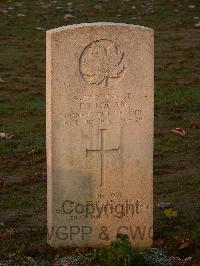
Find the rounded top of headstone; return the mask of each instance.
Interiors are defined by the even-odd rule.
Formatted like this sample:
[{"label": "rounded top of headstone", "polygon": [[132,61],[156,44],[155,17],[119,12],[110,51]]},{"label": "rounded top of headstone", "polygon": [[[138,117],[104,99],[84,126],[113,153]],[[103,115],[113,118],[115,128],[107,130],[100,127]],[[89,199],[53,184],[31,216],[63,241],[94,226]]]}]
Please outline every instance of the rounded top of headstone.
[{"label": "rounded top of headstone", "polygon": [[131,29],[135,29],[146,30],[153,31],[153,29],[147,27],[131,24],[122,23],[104,22],[96,22],[94,23],[88,23],[74,24],[60,27],[53,29],[48,30],[48,31],[46,32],[51,34],[61,32],[67,30],[75,30],[79,28],[83,28],[98,27],[122,27]]}]

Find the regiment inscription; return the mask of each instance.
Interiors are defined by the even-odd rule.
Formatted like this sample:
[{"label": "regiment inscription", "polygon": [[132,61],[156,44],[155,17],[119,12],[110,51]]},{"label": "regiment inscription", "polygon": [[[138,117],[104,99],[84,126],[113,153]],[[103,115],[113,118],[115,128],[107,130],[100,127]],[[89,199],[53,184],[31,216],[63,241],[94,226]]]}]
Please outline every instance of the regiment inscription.
[{"label": "regiment inscription", "polygon": [[121,124],[127,122],[135,122],[133,123],[140,122],[142,119],[143,113],[141,107],[136,103],[134,93],[128,92],[128,93],[117,95],[105,94],[103,101],[101,95],[84,95],[83,97],[73,96],[70,101],[72,106],[68,108],[68,112],[60,115],[64,118],[64,123],[67,125],[74,125],[87,124],[91,125],[100,124],[110,125],[114,123],[117,124]]}]

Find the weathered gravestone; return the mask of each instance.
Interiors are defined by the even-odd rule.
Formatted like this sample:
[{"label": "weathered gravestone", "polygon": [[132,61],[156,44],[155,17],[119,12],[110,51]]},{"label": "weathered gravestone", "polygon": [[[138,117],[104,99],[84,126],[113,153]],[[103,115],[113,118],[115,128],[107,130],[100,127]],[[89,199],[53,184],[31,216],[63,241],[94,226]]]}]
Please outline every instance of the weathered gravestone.
[{"label": "weathered gravestone", "polygon": [[115,239],[117,233],[127,233],[132,244],[141,247],[149,246],[152,242],[152,177],[153,143],[153,35],[152,29],[132,25],[108,23],[93,23],[68,26],[47,31],[47,144],[48,166],[48,241],[53,247],[66,246],[99,246],[108,244],[110,240]]}]

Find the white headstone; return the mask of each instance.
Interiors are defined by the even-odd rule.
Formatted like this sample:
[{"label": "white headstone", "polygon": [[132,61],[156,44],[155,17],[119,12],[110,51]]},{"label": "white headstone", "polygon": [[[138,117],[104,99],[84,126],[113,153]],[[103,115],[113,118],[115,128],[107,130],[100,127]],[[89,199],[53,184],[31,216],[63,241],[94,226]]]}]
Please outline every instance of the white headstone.
[{"label": "white headstone", "polygon": [[47,146],[48,168],[48,241],[53,247],[68,246],[90,246],[95,247],[108,244],[111,240],[115,239],[117,233],[126,233],[133,244],[138,247],[150,246],[152,242],[152,222],[153,194],[152,190],[153,134],[153,93],[154,81],[153,77],[154,65],[153,30],[144,27],[131,25],[110,23],[93,23],[68,26],[47,31]]}]

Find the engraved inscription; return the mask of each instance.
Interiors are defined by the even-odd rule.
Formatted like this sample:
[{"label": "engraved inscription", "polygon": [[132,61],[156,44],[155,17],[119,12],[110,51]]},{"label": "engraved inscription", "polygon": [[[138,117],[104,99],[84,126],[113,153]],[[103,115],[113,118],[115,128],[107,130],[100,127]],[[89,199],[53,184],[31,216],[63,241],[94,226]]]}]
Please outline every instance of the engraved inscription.
[{"label": "engraved inscription", "polygon": [[118,151],[120,150],[120,147],[112,149],[105,149],[104,144],[104,134],[107,129],[100,129],[100,141],[101,139],[100,149],[98,150],[99,149],[95,150],[92,150],[86,149],[86,156],[91,152],[95,152],[100,153],[101,159],[101,163],[100,167],[101,171],[101,177],[100,186],[103,186],[104,184],[104,160],[105,152]]},{"label": "engraved inscription", "polygon": [[128,92],[120,95],[108,94],[104,95],[103,100],[100,94],[89,95],[79,96],[72,96],[70,101],[71,103],[71,107],[69,106],[67,111],[60,116],[65,119],[64,120],[65,125],[69,125],[73,126],[85,124],[90,125],[95,125],[108,126],[112,124],[123,124],[129,122],[133,122],[138,123],[142,121],[143,117],[143,109],[136,103],[134,93]]},{"label": "engraved inscription", "polygon": [[124,72],[126,67],[124,64],[124,53],[120,51],[116,43],[110,40],[101,39],[93,42],[88,45],[83,51],[80,58],[80,72],[85,80],[90,84],[95,84],[97,85],[102,84],[102,87],[106,87],[109,85],[110,79],[118,80],[122,76]]}]

